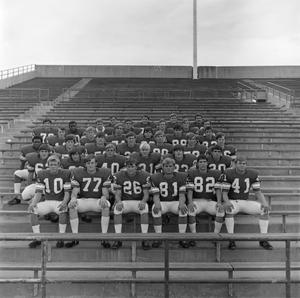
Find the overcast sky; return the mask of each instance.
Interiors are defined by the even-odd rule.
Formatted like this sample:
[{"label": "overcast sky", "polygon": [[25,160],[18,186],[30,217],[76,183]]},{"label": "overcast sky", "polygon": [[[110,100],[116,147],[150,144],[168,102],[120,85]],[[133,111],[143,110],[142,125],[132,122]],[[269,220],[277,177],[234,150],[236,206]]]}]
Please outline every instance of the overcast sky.
[{"label": "overcast sky", "polygon": [[[83,64],[106,65],[192,65],[192,14],[193,0],[0,0],[0,69],[30,64]],[[198,0],[198,65],[300,65],[300,0]]]}]

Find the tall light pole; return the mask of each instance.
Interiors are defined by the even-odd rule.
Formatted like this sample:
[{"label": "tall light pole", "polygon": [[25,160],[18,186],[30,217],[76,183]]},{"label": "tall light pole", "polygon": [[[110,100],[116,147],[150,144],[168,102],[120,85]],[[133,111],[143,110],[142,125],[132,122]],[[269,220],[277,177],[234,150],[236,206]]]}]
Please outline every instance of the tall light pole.
[{"label": "tall light pole", "polygon": [[198,78],[197,71],[197,0],[193,0],[193,79],[197,79]]}]

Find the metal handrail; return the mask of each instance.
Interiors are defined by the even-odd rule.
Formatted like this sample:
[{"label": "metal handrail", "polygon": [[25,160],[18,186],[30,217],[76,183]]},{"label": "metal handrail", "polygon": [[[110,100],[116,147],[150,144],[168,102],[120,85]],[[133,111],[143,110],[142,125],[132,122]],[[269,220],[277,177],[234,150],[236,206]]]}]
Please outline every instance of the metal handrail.
[{"label": "metal handrail", "polygon": [[31,65],[26,65],[14,68],[2,70],[0,70],[0,80],[15,76],[17,76],[26,73],[30,72],[35,71],[36,65],[34,64],[29,64]]},{"label": "metal handrail", "polygon": [[[221,234],[209,233],[187,234],[172,233],[160,234],[151,233],[147,234],[136,233],[118,234],[97,234],[93,233],[77,234],[63,234],[45,233],[39,234],[27,233],[23,234],[13,233],[0,233],[0,241],[27,241],[38,240],[42,241],[41,274],[41,279],[7,279],[6,282],[23,283],[41,283],[42,298],[46,298],[46,284],[54,282],[66,282],[66,280],[61,281],[57,280],[48,280],[46,275],[47,269],[48,241],[56,241],[63,240],[70,241],[74,240],[91,241],[100,241],[104,240],[125,241],[160,240],[164,242],[164,280],[149,279],[148,282],[164,284],[164,291],[165,297],[169,297],[169,283],[187,282],[187,281],[170,280],[169,273],[169,245],[170,241],[186,240],[205,241],[228,241],[232,240],[237,241],[281,241],[285,241],[285,252],[286,257],[285,266],[285,279],[276,280],[270,279],[234,279],[230,278],[222,280],[218,280],[208,281],[211,283],[225,283],[229,284],[236,283],[285,283],[286,297],[291,298],[291,283],[299,283],[300,281],[296,280],[291,280],[291,241],[300,241],[300,235],[297,233],[287,233],[283,234],[279,233],[269,234]],[[195,283],[204,282],[195,279],[188,282]],[[88,280],[82,280],[78,282],[84,283],[88,282]],[[135,282],[131,279],[128,279],[128,282]],[[110,278],[111,283],[114,279]],[[117,278],[115,281],[119,281]]]}]

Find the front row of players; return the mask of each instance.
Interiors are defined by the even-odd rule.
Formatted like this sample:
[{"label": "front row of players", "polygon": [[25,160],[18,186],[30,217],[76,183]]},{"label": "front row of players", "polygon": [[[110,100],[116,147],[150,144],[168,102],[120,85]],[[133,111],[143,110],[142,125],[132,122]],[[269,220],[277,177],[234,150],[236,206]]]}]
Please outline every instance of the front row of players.
[{"label": "front row of players", "polygon": [[[269,218],[269,207],[260,189],[260,184],[258,173],[254,170],[247,168],[246,159],[242,157],[237,157],[235,167],[226,170],[222,175],[221,171],[208,169],[207,157],[201,154],[197,159],[197,164],[187,172],[175,172],[175,161],[168,157],[163,160],[161,172],[151,175],[145,171],[138,169],[136,160],[132,157],[127,160],[125,168],[112,176],[108,168],[97,168],[94,156],[89,156],[84,159],[85,168],[78,168],[72,172],[60,168],[60,160],[55,154],[48,158],[48,169],[38,172],[35,196],[32,200],[28,209],[31,214],[32,229],[35,234],[40,232],[38,217],[53,212],[59,215],[59,232],[65,234],[69,212],[71,231],[76,234],[79,226],[78,213],[93,211],[101,213],[101,225],[102,233],[107,233],[110,219],[110,207],[113,206],[115,233],[122,233],[122,214],[132,212],[140,214],[141,232],[148,233],[149,222],[148,213],[151,205],[154,229],[155,233],[162,233],[162,215],[169,212],[178,215],[178,228],[180,233],[186,233],[188,223],[191,233],[196,233],[196,215],[205,212],[215,217],[214,233],[220,233],[224,220],[228,233],[234,233],[234,215],[240,212],[259,216],[260,233],[267,233]],[[122,242],[116,241],[111,244],[104,240],[101,244],[105,248],[111,247],[116,249],[122,246]],[[57,247],[72,247],[78,244],[77,240],[66,243],[57,241]],[[192,241],[180,241],[180,246],[187,248],[196,244]],[[261,241],[260,246],[269,250],[273,248],[267,241]],[[251,187],[255,193],[256,201],[249,200],[249,194]],[[42,243],[35,239],[29,246],[34,249]],[[145,249],[151,249],[149,241],[143,241],[141,246]],[[154,240],[151,247],[158,248],[162,243]],[[235,241],[228,244],[230,249],[236,249]],[[114,194],[114,204],[110,199],[110,194]],[[150,201],[150,193],[154,199]],[[44,193],[44,201],[41,200]]]}]

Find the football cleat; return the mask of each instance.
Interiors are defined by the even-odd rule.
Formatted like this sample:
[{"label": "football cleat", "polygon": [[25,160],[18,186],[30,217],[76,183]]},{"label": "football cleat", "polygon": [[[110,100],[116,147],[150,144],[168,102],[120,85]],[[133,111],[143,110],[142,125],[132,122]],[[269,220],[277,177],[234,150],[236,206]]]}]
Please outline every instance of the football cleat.
[{"label": "football cleat", "polygon": [[64,246],[64,242],[62,240],[58,240],[60,241],[57,241],[56,246],[58,248],[63,248]]},{"label": "football cleat", "polygon": [[187,241],[179,241],[179,245],[183,248],[189,248],[189,242]]},{"label": "football cleat", "polygon": [[188,243],[190,247],[195,247],[196,245],[196,241],[192,240],[191,239]]},{"label": "football cleat", "polygon": [[79,241],[77,240],[72,240],[74,241],[67,242],[65,245],[66,248],[71,248],[79,244]]},{"label": "football cleat", "polygon": [[114,241],[111,247],[113,249],[120,249],[118,248],[122,247],[122,242],[120,241]]},{"label": "football cleat", "polygon": [[236,244],[235,241],[230,241],[228,247],[228,249],[233,250],[237,249],[236,248]]},{"label": "football cleat", "polygon": [[45,215],[44,218],[46,220],[48,220],[54,223],[57,223],[59,219],[59,216],[55,213],[51,212],[51,213]]},{"label": "football cleat", "polygon": [[142,242],[142,247],[144,250],[148,250],[151,249],[151,245],[149,241],[145,240],[143,241]]},{"label": "football cleat", "polygon": [[110,243],[107,241],[101,241],[101,246],[103,246],[103,248],[107,249],[111,247]]},{"label": "football cleat", "polygon": [[267,241],[260,241],[259,244],[261,247],[267,250],[273,250],[273,246]]},{"label": "football cleat", "polygon": [[158,248],[162,245],[162,241],[158,240],[156,242],[155,240],[152,244],[153,249],[154,248]]},{"label": "football cleat", "polygon": [[36,248],[41,245],[41,241],[35,240],[33,240],[33,241],[29,243],[29,248]]}]

